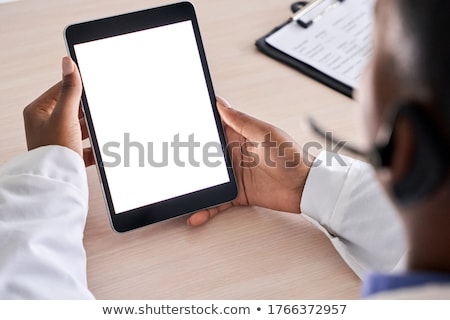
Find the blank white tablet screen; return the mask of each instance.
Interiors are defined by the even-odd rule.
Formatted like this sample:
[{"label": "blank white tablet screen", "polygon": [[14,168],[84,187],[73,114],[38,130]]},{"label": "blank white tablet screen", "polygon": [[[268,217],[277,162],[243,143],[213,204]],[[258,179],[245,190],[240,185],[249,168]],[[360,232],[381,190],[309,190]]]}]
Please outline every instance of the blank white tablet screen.
[{"label": "blank white tablet screen", "polygon": [[229,182],[227,167],[220,146],[220,141],[191,21],[187,21],[169,25],[74,45],[93,124],[96,134],[115,211],[120,213],[164,200]]}]

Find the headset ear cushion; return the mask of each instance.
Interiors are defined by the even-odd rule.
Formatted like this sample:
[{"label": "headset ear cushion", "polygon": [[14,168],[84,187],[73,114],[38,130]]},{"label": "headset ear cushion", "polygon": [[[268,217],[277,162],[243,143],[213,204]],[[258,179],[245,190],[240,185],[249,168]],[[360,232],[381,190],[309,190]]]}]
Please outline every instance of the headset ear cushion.
[{"label": "headset ear cushion", "polygon": [[414,130],[414,138],[415,136],[413,156],[409,170],[405,177],[398,181],[394,182],[392,190],[394,196],[400,205],[407,206],[412,205],[424,199],[428,196],[433,193],[446,177],[448,164],[446,158],[442,156],[446,154],[445,146],[438,142],[439,136],[436,137],[435,131],[422,109],[414,106],[403,107],[398,117],[405,117],[411,123]]}]

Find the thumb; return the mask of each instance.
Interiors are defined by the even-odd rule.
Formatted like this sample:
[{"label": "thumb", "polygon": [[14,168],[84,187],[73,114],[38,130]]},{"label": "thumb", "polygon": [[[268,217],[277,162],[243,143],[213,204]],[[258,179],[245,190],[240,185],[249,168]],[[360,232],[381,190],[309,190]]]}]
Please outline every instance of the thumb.
[{"label": "thumb", "polygon": [[53,115],[63,122],[68,121],[78,120],[78,115],[79,109],[82,90],[82,84],[80,75],[77,68],[75,64],[70,57],[64,57],[62,60],[62,70],[63,76],[60,94]]},{"label": "thumb", "polygon": [[267,132],[271,130],[271,126],[269,124],[248,115],[244,113],[231,108],[229,104],[222,97],[217,97],[217,104],[220,115],[225,124],[244,137],[250,139],[254,137],[256,138],[267,133]]}]

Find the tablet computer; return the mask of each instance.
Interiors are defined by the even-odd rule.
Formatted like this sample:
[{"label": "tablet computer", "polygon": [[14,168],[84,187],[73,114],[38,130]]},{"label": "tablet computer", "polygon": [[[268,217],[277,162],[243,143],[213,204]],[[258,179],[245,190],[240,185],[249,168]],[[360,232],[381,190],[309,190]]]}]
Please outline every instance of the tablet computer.
[{"label": "tablet computer", "polygon": [[216,106],[216,100],[194,9],[190,3],[183,2],[166,6],[71,25],[65,28],[66,44],[70,55],[79,68],[83,84],[82,105],[112,226],[117,231],[122,232],[231,201],[237,196],[237,188],[221,122]]}]

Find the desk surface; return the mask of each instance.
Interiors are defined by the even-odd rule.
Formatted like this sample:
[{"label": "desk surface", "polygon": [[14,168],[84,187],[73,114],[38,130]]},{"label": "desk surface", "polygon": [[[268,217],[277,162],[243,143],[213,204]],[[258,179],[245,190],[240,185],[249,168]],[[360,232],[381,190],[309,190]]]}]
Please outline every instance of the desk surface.
[{"label": "desk surface", "polygon": [[[234,208],[220,215],[204,227],[192,228],[185,224],[185,216],[123,234],[114,233],[110,227],[95,168],[89,168],[90,207],[85,234],[85,244],[88,260],[88,282],[93,294],[100,299],[356,299],[359,295],[359,280],[341,259],[324,235],[299,216],[257,208]],[[324,126],[338,135],[351,138],[353,143],[364,143],[353,115],[357,108],[355,102],[258,52],[253,44],[255,40],[288,17],[290,1],[268,0],[218,0],[194,1],[216,92],[231,102],[234,107],[281,127],[301,143],[313,141],[325,142],[310,131],[304,123],[305,116],[310,114],[321,120]],[[0,5],[0,107],[0,165],[26,149],[22,115],[23,108],[42,92],[60,79],[60,58],[66,54],[62,35],[64,27],[68,24],[168,3],[160,0],[106,0],[96,1],[22,0]]]}]

